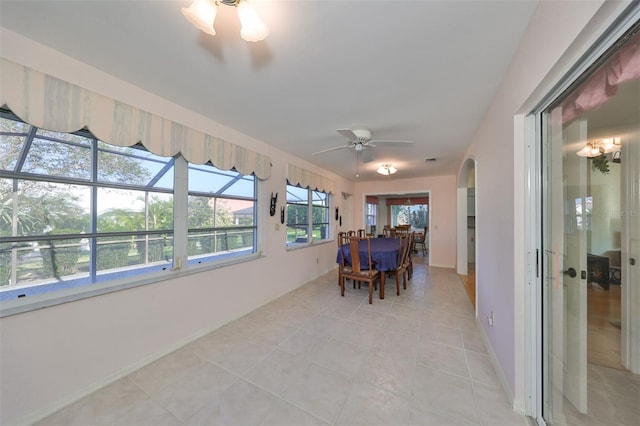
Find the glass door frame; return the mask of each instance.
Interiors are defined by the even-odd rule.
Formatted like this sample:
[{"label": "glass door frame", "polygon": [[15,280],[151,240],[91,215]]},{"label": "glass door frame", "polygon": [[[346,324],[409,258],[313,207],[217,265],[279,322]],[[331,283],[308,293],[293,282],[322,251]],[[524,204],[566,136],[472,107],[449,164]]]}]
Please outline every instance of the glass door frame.
[{"label": "glass door frame", "polygon": [[525,405],[526,415],[533,418],[538,425],[546,425],[544,409],[546,396],[543,391],[545,376],[547,370],[545,357],[544,332],[543,320],[545,321],[543,297],[545,258],[543,243],[545,229],[543,227],[545,205],[543,191],[550,186],[544,168],[543,136],[548,135],[543,115],[548,108],[588,74],[591,68],[600,64],[601,57],[618,42],[621,37],[637,24],[640,19],[640,2],[631,2],[603,32],[591,47],[539,102],[530,112],[524,115],[524,140],[526,145],[525,158],[527,194],[525,198],[525,241],[528,263],[526,270],[525,313],[525,390],[526,394]]}]

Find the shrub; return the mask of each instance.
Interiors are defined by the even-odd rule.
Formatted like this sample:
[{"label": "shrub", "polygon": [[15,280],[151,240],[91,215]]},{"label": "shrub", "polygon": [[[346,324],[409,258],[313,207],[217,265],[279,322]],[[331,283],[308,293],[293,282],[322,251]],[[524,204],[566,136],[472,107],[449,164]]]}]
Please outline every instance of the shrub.
[{"label": "shrub", "polygon": [[[67,239],[44,241],[40,241],[39,243],[43,264],[43,271],[46,277],[58,277],[72,274],[76,272],[76,267],[80,254],[80,238]],[[69,234],[77,232],[76,230],[64,229],[58,229],[54,234]]]},{"label": "shrub", "polygon": [[96,264],[98,270],[102,270],[118,268],[128,266],[129,262],[128,258],[129,256],[129,248],[130,244],[127,242],[119,242],[117,243],[112,243],[100,245],[97,248]]}]

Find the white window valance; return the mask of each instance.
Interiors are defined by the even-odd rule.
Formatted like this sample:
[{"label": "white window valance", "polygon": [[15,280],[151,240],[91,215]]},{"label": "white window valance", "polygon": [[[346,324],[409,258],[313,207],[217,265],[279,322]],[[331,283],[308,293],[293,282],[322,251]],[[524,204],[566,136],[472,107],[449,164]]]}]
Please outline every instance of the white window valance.
[{"label": "white window valance", "polygon": [[97,138],[106,143],[121,146],[131,146],[139,142],[152,153],[162,156],[173,156],[180,153],[191,163],[203,164],[209,161],[216,167],[222,170],[236,169],[239,173],[247,175],[254,173],[257,178],[267,180],[271,173],[271,162],[269,157],[144,111],[10,61],[0,57],[0,105],[8,108],[22,120],[34,126],[53,131],[64,132],[73,132],[86,127]]},{"label": "white window valance", "polygon": [[289,164],[288,167],[288,180],[291,185],[299,185],[304,188],[308,187],[314,190],[318,190],[323,192],[330,193],[334,193],[335,182],[331,179],[296,166]]}]

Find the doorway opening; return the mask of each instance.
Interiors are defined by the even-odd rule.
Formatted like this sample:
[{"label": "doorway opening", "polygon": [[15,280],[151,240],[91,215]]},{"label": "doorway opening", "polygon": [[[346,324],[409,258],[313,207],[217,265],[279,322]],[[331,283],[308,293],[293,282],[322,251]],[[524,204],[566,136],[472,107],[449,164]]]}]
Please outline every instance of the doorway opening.
[{"label": "doorway opening", "polygon": [[417,255],[424,256],[425,264],[429,265],[429,243],[430,239],[429,228],[431,207],[430,202],[430,191],[402,193],[377,193],[364,195],[364,221],[367,233],[380,237],[388,236],[387,231],[397,226],[408,225],[411,232],[415,232],[417,236],[424,238],[424,247],[421,246],[419,251],[415,247],[413,252]]},{"label": "doorway opening", "polygon": [[462,282],[475,310],[476,308],[476,293],[477,289],[476,270],[476,173],[476,163],[474,159],[468,157],[463,164],[458,178],[457,199],[457,272]]}]

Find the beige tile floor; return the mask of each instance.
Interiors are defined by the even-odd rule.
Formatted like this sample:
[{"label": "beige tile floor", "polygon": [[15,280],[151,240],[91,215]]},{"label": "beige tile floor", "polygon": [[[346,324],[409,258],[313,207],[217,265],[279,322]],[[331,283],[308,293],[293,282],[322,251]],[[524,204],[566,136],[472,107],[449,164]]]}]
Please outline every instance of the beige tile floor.
[{"label": "beige tile floor", "polygon": [[39,425],[416,425],[528,425],[525,417],[513,413],[499,384],[475,324],[472,306],[454,270],[426,267],[424,257],[416,256],[414,275],[407,288],[396,297],[394,279],[387,279],[385,301],[375,297],[372,305],[368,305],[368,290],[348,287],[344,298],[340,297],[336,273],[332,272],[232,322],[42,420]]}]

